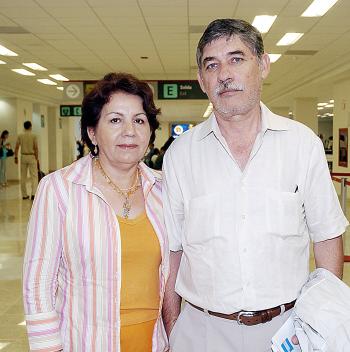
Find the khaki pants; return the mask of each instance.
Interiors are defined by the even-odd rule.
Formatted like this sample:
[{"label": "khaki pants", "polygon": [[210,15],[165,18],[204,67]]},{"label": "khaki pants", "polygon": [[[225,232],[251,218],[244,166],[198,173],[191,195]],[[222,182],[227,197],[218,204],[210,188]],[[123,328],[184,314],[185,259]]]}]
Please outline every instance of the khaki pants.
[{"label": "khaki pants", "polygon": [[22,197],[27,197],[28,195],[26,186],[27,174],[29,168],[29,171],[31,183],[31,194],[34,196],[36,191],[38,182],[38,175],[37,162],[34,155],[21,155],[21,187]]},{"label": "khaki pants", "polygon": [[200,311],[191,306],[190,304],[186,303],[170,335],[170,344],[171,352],[271,352],[271,338],[289,317],[291,313],[291,310],[279,316],[274,318],[269,322],[252,326],[239,325],[236,321],[232,321],[216,317]]}]

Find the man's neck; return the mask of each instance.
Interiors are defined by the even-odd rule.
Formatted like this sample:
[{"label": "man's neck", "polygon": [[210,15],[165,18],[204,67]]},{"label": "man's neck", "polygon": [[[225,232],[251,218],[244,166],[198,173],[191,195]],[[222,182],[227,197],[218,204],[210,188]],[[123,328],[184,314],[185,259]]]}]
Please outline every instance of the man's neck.
[{"label": "man's neck", "polygon": [[228,142],[233,138],[240,137],[239,139],[243,139],[247,136],[256,135],[260,131],[261,127],[261,115],[260,104],[254,109],[249,111],[248,113],[240,115],[226,116],[217,112],[214,112],[219,128],[222,134]]}]

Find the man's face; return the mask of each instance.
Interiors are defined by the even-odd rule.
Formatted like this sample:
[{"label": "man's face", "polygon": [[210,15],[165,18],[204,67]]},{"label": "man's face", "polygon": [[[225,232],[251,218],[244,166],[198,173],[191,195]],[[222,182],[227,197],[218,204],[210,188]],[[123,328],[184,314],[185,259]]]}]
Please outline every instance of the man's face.
[{"label": "man's face", "polygon": [[202,89],[208,96],[213,105],[215,113],[220,116],[226,118],[230,118],[236,115],[244,115],[255,109],[259,106],[262,82],[263,79],[267,77],[269,70],[269,59],[267,54],[264,54],[260,60],[253,54],[248,46],[237,36],[226,38],[220,38],[210,43],[203,49],[202,62],[202,66],[198,74],[198,80]]}]

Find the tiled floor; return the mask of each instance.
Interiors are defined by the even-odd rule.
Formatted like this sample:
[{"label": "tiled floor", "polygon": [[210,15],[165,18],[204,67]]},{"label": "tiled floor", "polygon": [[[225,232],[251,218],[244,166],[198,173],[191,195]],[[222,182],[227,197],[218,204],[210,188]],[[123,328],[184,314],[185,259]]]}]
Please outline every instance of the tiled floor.
[{"label": "tiled floor", "polygon": [[[28,346],[26,337],[25,326],[20,324],[24,321],[21,291],[21,270],[25,244],[26,232],[26,226],[32,202],[29,200],[22,200],[21,198],[18,184],[10,184],[10,186],[4,189],[0,189],[0,352],[21,352],[28,351]],[[350,285],[350,263],[345,263],[344,280]],[[346,241],[346,253],[350,256],[350,231]],[[348,208],[350,213],[350,202]]]}]

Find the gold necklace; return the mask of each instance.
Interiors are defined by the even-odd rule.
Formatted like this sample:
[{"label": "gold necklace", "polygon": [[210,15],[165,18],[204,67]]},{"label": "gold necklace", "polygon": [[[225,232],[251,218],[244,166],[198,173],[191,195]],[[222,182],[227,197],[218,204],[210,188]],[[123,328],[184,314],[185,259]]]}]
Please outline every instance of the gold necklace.
[{"label": "gold necklace", "polygon": [[130,188],[124,189],[119,188],[115,183],[113,183],[109,176],[106,174],[98,158],[95,158],[95,164],[99,169],[102,175],[106,180],[107,182],[116,192],[124,197],[123,208],[123,215],[122,213],[123,218],[128,219],[130,213],[131,207],[130,196],[132,195],[140,188],[141,184],[139,183],[140,173],[139,169],[137,169],[136,177],[134,183]]}]

